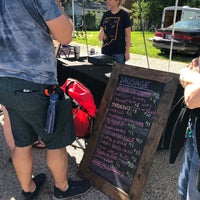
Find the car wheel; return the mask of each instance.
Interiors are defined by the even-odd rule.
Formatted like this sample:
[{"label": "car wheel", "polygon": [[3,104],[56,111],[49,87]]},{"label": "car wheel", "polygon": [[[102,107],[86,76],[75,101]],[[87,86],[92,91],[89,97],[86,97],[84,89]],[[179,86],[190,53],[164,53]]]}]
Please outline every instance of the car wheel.
[{"label": "car wheel", "polygon": [[169,54],[169,51],[164,49],[159,50],[162,52],[160,53]]}]

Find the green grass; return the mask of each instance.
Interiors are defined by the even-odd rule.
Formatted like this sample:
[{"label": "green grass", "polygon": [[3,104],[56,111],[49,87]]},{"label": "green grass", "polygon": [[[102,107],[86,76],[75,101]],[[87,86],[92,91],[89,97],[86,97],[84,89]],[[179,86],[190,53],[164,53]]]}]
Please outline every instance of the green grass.
[{"label": "green grass", "polygon": [[[161,53],[160,50],[159,50],[152,46],[152,44],[151,40],[154,36],[154,32],[146,32],[143,34],[144,33],[137,31],[133,31],[135,32],[131,32],[131,45],[130,52],[134,54],[145,55],[147,54],[150,57],[164,59],[169,59],[169,54]],[[78,43],[85,44],[86,44],[86,38],[87,38],[87,41],[89,45],[93,46],[97,46],[101,47],[101,43],[98,39],[98,31],[87,31],[86,34],[87,37],[86,37],[85,36],[84,32],[77,32],[76,36],[73,39],[73,41]],[[176,61],[189,63],[195,56],[187,55],[182,55],[177,53],[173,53],[172,56],[172,60]],[[145,47],[146,45],[146,49]]]}]

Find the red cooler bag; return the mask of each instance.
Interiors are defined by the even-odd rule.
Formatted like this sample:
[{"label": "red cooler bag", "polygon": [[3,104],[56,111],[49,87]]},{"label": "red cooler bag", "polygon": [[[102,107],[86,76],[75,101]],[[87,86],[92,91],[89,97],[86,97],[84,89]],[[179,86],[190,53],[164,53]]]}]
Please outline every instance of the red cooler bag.
[{"label": "red cooler bag", "polygon": [[65,83],[61,86],[62,90],[72,99],[73,105],[72,112],[74,120],[76,135],[78,137],[87,137],[90,135],[93,123],[96,113],[96,105],[95,105],[93,96],[89,89],[87,88],[81,83],[77,80],[76,79],[68,78]]}]

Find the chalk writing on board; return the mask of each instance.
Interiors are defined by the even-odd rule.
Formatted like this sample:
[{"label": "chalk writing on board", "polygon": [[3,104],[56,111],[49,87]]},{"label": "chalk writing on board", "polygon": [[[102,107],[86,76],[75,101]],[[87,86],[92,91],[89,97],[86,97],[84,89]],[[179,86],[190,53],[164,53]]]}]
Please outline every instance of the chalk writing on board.
[{"label": "chalk writing on board", "polygon": [[153,122],[161,97],[165,84],[155,81],[132,77],[125,75],[120,75],[118,82],[116,87],[103,124],[100,133],[94,153],[89,166],[90,169],[109,182],[113,185],[127,192],[131,185],[138,166],[139,161],[143,151],[149,131]]}]

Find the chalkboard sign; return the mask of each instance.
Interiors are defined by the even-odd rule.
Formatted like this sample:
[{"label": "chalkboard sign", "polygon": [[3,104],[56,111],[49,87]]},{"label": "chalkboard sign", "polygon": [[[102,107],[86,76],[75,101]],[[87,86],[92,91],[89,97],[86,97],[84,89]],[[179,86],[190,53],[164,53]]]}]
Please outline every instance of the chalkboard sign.
[{"label": "chalkboard sign", "polygon": [[139,78],[135,78],[128,76],[120,75],[119,78],[118,83],[114,92],[112,100],[108,108],[108,111],[103,124],[101,132],[101,136],[98,141],[90,165],[91,170],[103,177],[113,185],[122,189],[127,192],[129,190],[139,162],[139,160],[146,142],[147,137],[156,113],[164,87],[164,83],[160,83],[155,81],[151,81]]},{"label": "chalkboard sign", "polygon": [[179,82],[178,75],[170,73],[124,65],[116,65],[113,71],[109,81],[97,116],[92,134],[84,156],[80,166],[80,177],[93,179],[96,187],[100,189],[113,199],[131,199],[135,200],[139,199],[146,179],[151,166],[152,160],[160,139],[163,129],[165,126],[174,95]]}]

